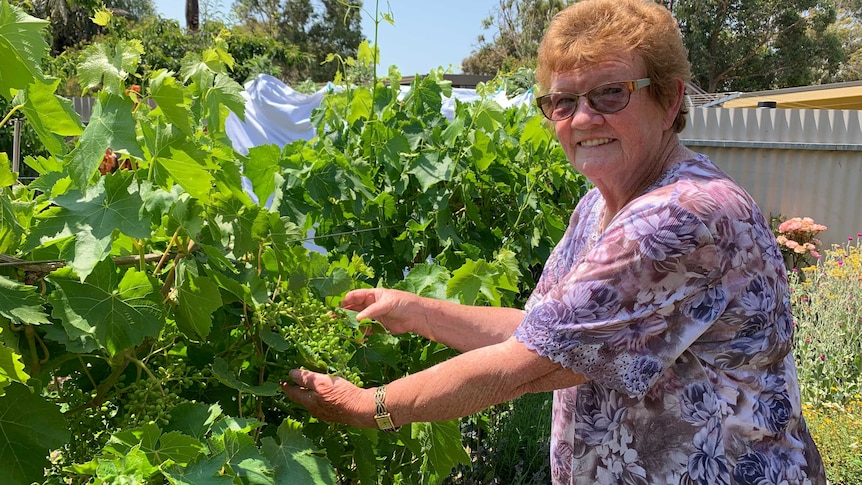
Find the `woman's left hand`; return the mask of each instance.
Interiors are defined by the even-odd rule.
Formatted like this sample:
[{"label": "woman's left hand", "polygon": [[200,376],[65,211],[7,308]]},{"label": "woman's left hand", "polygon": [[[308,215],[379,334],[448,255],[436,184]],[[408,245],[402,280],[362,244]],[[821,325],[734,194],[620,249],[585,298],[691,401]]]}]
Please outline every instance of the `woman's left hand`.
[{"label": "woman's left hand", "polygon": [[373,417],[376,411],[373,394],[373,389],[363,389],[340,377],[312,372],[307,370],[293,369],[290,373],[290,378],[293,382],[282,382],[282,389],[285,395],[290,399],[305,407],[313,416],[324,421],[345,423],[352,426],[368,428],[376,426]]}]

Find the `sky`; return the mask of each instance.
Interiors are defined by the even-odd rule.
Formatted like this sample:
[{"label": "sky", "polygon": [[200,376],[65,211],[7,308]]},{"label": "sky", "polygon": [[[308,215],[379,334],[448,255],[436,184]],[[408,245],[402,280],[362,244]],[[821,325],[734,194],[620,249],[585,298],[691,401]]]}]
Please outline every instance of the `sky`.
[{"label": "sky", "polygon": [[[477,47],[479,35],[491,36],[491,31],[482,30],[482,22],[499,6],[499,0],[388,0],[394,22],[394,26],[382,20],[378,29],[378,41],[381,57],[378,73],[385,76],[390,65],[397,66],[402,75],[426,74],[433,68],[442,67],[447,70],[452,65],[452,73],[461,73],[460,64]],[[181,25],[185,26],[184,0],[154,0],[157,11],[161,16],[179,20]],[[365,0],[362,21],[363,33],[368,40],[374,42],[374,24],[372,18],[375,0]],[[231,0],[215,0],[208,3],[221,6],[220,11],[225,18],[230,11]],[[386,11],[387,0],[380,0],[380,11]]]}]

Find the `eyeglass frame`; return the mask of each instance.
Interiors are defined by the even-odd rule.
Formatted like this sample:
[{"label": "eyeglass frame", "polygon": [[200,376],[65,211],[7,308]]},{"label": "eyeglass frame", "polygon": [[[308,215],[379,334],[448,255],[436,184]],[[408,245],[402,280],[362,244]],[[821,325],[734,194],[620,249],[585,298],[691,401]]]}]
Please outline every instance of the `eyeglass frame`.
[{"label": "eyeglass frame", "polygon": [[[651,78],[647,77],[634,80],[624,81],[614,81],[601,84],[584,93],[556,92],[551,92],[536,98],[537,107],[544,117],[551,121],[562,121],[573,117],[577,110],[580,98],[585,98],[591,109],[602,114],[612,114],[621,111],[627,107],[631,99],[631,94],[635,91],[647,86],[651,85]],[[592,92],[598,89],[613,84],[622,84],[628,88],[628,97],[624,105],[618,109],[611,111],[597,109],[593,104],[589,96]],[[567,95],[575,97],[574,107],[571,114],[562,118],[554,119],[546,113],[542,106],[542,101],[554,95]]]}]

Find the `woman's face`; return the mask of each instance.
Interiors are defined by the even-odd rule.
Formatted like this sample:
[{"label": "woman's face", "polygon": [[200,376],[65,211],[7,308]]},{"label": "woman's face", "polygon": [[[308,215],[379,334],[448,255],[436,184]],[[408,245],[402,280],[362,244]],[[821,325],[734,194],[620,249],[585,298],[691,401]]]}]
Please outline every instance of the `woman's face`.
[{"label": "woman's face", "polygon": [[[571,118],[554,122],[557,136],[569,160],[577,171],[581,173],[600,188],[625,194],[640,187],[645,178],[658,176],[653,172],[664,163],[662,155],[668,141],[664,131],[671,128],[675,115],[662,107],[648,94],[649,87],[634,90],[627,106],[620,111],[610,114],[602,114],[592,109],[583,97],[579,98],[576,111]],[[584,93],[604,83],[636,80],[646,77],[646,67],[640,58],[632,53],[609,57],[604,61],[565,72],[555,73],[551,79],[550,92]]]}]

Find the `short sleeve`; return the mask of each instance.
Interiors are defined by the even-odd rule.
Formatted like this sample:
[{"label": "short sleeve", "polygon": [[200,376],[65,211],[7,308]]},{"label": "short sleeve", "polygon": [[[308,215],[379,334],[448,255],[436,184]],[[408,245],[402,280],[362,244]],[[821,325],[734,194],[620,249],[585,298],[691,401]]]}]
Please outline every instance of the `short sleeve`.
[{"label": "short sleeve", "polygon": [[707,225],[691,211],[667,198],[667,193],[639,199],[637,204],[620,212],[594,246],[584,253],[559,283],[535,300],[515,334],[517,339],[540,354],[608,387],[624,392],[634,398],[642,398],[661,375],[718,317],[727,305],[727,295],[722,285],[720,256]]}]

